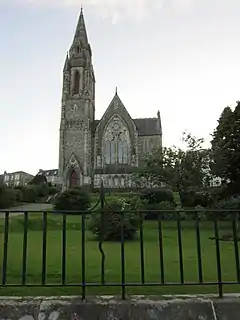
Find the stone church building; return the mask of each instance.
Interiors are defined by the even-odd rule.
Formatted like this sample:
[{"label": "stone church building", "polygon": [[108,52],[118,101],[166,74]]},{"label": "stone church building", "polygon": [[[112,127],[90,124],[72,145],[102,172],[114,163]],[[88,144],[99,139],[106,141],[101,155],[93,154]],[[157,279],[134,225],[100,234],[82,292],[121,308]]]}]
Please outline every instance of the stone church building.
[{"label": "stone church building", "polygon": [[95,80],[94,69],[92,63],[92,51],[88,39],[82,10],[81,10],[73,41],[66,58],[63,71],[63,82],[59,150],[59,181],[62,185],[64,189],[75,186],[90,185],[98,189],[101,179],[105,187],[114,188],[118,188],[131,187],[131,174],[135,168],[139,166],[140,161],[143,154],[151,152],[154,147],[158,147],[162,145],[162,134],[160,112],[158,111],[155,117],[151,118],[135,119],[131,117],[116,91],[116,92],[105,112],[100,120],[95,120]]}]

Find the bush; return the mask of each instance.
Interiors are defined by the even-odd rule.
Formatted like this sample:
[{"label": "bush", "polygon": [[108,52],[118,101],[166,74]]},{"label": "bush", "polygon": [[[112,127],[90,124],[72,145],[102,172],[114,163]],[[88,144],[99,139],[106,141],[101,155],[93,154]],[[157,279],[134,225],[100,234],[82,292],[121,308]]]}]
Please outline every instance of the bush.
[{"label": "bush", "polygon": [[36,201],[38,196],[37,191],[35,187],[29,185],[29,186],[24,187],[21,189],[22,195],[22,201],[25,202],[31,203]]},{"label": "bush", "polygon": [[174,196],[173,191],[168,189],[162,188],[153,188],[149,189],[144,189],[140,196],[142,200],[145,200],[150,204],[158,203],[163,202],[174,202]]},{"label": "bush", "polygon": [[206,207],[212,207],[214,203],[215,199],[214,198],[210,192],[206,191],[197,192],[193,190],[189,190],[185,191],[182,191],[181,194],[181,202],[183,207],[193,208],[197,206]]},{"label": "bush", "polygon": [[17,201],[19,194],[19,190],[14,189],[10,188],[4,188],[1,190],[0,197],[0,209],[5,209],[10,208],[10,207],[15,205]]},{"label": "bush", "polygon": [[14,188],[14,189],[16,193],[16,202],[22,202],[23,200],[22,201],[23,196],[21,188],[17,187]]},{"label": "bush", "polygon": [[49,187],[48,194],[49,196],[54,195],[55,195],[60,192],[59,188],[55,187],[51,187],[53,186]]},{"label": "bush", "polygon": [[91,216],[88,228],[98,239],[102,239],[104,241],[121,241],[121,227],[123,223],[123,238],[126,240],[132,240],[135,236],[139,228],[139,215],[134,212],[129,211],[132,210],[141,209],[141,203],[139,197],[134,197],[130,199],[120,198],[116,198],[109,202],[109,206],[105,206],[103,214],[100,209],[99,209],[91,215]]},{"label": "bush", "polygon": [[193,208],[194,206],[195,196],[196,198],[196,192],[192,190],[187,190],[189,191],[181,191],[180,193],[181,205],[184,207],[189,207]]},{"label": "bush", "polygon": [[[216,205],[215,208],[216,209],[222,210],[224,211],[214,212],[210,212],[208,215],[209,219],[213,218],[217,213],[218,220],[219,219],[225,220],[231,218],[233,213],[240,213],[240,197],[235,197],[228,199],[219,201]],[[232,209],[237,211],[228,212],[230,211],[227,211]]]},{"label": "bush", "polygon": [[[144,210],[146,210],[145,217],[146,220],[158,220],[158,218],[161,218],[163,220],[174,220],[175,218],[175,210],[176,204],[172,202],[162,201],[164,202],[157,203],[147,204],[144,206]],[[158,212],[153,212],[153,210],[160,210]],[[166,210],[173,210],[172,212],[164,211]],[[161,209],[163,211],[159,212]]]},{"label": "bush", "polygon": [[[186,207],[180,212],[181,218],[181,219],[186,220],[194,220],[198,219],[201,220],[205,220],[207,215],[204,207],[200,205],[198,205],[194,207]],[[187,210],[189,211],[186,211]]]},{"label": "bush", "polygon": [[62,193],[56,198],[55,205],[55,210],[87,210],[90,206],[90,197],[88,193],[87,193],[83,190],[76,188],[72,189],[69,189]]},{"label": "bush", "polygon": [[39,198],[44,198],[48,196],[49,192],[49,186],[47,184],[43,184],[41,185],[35,185],[34,187],[36,191],[38,199]]}]

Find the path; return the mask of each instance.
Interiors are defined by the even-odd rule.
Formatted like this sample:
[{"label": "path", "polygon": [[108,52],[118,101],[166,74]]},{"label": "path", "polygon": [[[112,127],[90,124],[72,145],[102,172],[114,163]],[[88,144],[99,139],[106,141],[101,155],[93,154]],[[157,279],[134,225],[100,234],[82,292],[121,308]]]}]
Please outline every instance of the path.
[{"label": "path", "polygon": [[[9,209],[4,210],[7,211],[16,211],[20,210],[23,212],[15,212],[9,214],[11,215],[19,215],[24,213],[24,211],[29,211],[27,212],[36,211],[52,210],[53,209],[53,205],[44,203],[32,203],[28,204],[25,204],[20,206],[16,206]],[[0,217],[2,217],[4,216],[4,212],[0,212]]]}]

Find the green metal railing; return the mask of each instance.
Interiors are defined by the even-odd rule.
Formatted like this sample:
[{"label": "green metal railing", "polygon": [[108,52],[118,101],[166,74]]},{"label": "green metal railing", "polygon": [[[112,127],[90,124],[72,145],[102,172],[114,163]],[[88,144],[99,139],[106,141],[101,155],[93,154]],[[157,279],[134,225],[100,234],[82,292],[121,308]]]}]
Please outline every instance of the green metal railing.
[{"label": "green metal railing", "polygon": [[[150,210],[154,214],[158,213],[158,219],[153,223],[156,223],[158,235],[159,273],[159,281],[151,282],[146,282],[146,269],[144,251],[144,239],[145,211],[131,211],[140,217],[139,234],[140,266],[140,282],[126,282],[126,265],[125,246],[123,222],[125,211],[121,212],[122,221],[121,226],[121,243],[120,248],[121,260],[121,281],[117,283],[112,283],[106,282],[106,254],[103,247],[104,242],[101,234],[98,243],[98,249],[101,255],[100,272],[100,280],[98,283],[86,282],[86,218],[93,213],[94,209],[79,212],[74,211],[62,212],[58,211],[40,212],[42,214],[42,221],[41,282],[32,284],[27,282],[27,266],[29,222],[29,216],[39,212],[39,211],[32,212],[8,211],[1,210],[0,214],[4,220],[3,243],[0,243],[0,247],[3,246],[2,255],[1,280],[0,287],[57,287],[61,286],[68,287],[82,287],[82,298],[86,299],[86,289],[89,287],[120,287],[122,299],[126,299],[126,288],[139,286],[143,287],[174,286],[217,286],[219,297],[223,297],[223,285],[240,285],[240,273],[238,235],[238,212],[235,210],[228,210],[231,227],[233,236],[232,243],[234,247],[234,257],[236,268],[236,273],[232,275],[232,281],[223,281],[219,231],[219,220],[218,218],[219,210],[209,210],[209,212],[216,213],[210,222],[213,226],[215,251],[217,281],[208,282],[204,281],[203,272],[203,257],[201,241],[201,222],[197,214],[193,220],[194,230],[196,242],[196,257],[198,274],[197,276],[198,280],[194,282],[189,282],[185,281],[184,259],[184,248],[182,238],[183,229],[182,226],[183,222],[180,214],[184,210],[175,211],[175,222],[177,235],[180,282],[166,282],[165,273],[166,266],[164,262],[164,252],[168,249],[164,247],[163,238],[163,216],[160,210]],[[52,284],[47,282],[47,244],[48,222],[48,215],[60,215],[62,218],[61,241],[61,276],[60,283]],[[73,215],[81,216],[81,243],[81,283],[68,283],[66,266],[67,260],[66,248],[67,246],[67,219]],[[21,278],[21,282],[14,284],[8,283],[7,279],[8,261],[8,253],[9,239],[11,235],[9,226],[12,213],[23,214],[23,233]],[[104,224],[104,214],[106,206],[108,206],[103,190],[101,190],[98,203],[95,206],[101,209],[102,224]],[[171,212],[174,210],[164,210],[167,211]]]}]

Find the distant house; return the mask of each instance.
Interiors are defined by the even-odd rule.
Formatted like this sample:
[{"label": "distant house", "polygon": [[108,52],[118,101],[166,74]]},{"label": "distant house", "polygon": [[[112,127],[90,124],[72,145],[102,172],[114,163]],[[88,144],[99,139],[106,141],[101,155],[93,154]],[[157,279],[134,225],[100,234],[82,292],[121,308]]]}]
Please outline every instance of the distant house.
[{"label": "distant house", "polygon": [[32,180],[33,176],[33,175],[22,171],[18,171],[10,173],[9,173],[5,171],[3,175],[3,184],[5,184],[7,186],[11,186],[13,187],[18,186],[22,186],[26,185]]},{"label": "distant house", "polygon": [[59,183],[58,173],[58,169],[44,170],[40,169],[38,173],[36,174],[38,175],[42,175],[46,177],[48,183],[50,183],[55,186],[57,186]]}]

